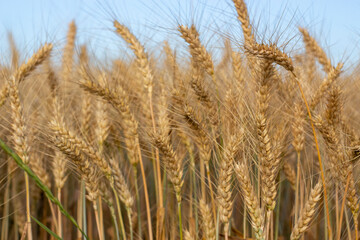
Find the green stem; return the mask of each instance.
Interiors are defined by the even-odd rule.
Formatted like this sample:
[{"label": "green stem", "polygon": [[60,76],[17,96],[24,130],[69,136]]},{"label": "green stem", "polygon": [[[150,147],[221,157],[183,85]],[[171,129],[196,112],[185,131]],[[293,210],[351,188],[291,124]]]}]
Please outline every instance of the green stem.
[{"label": "green stem", "polygon": [[113,223],[115,227],[116,239],[119,240],[120,240],[120,235],[118,225],[115,211],[113,206],[109,206],[110,211],[113,221]]},{"label": "green stem", "polygon": [[178,208],[179,224],[179,228],[180,240],[183,240],[182,226],[182,222],[181,207],[181,201],[178,201]]},{"label": "green stem", "polygon": [[123,236],[123,239],[126,240],[126,236],[125,229],[122,216],[121,212],[121,208],[119,198],[117,193],[116,192],[116,191],[112,185],[111,187],[115,196],[116,203],[117,207],[118,215],[120,224],[120,228]]},{"label": "green stem", "polygon": [[133,171],[135,179],[135,187],[136,193],[137,209],[138,227],[138,235],[141,240],[142,238],[142,233],[141,216],[141,207],[140,203],[139,190],[137,180],[138,179],[137,172],[137,167],[135,164],[133,167]]},{"label": "green stem", "polygon": [[[62,223],[62,216],[59,208],[58,210],[57,215],[58,221],[57,219],[58,223],[58,235],[62,238],[63,238]],[[61,188],[57,188],[57,197],[60,202],[61,202]],[[51,206],[51,202],[49,202],[50,208]]]},{"label": "green stem", "polygon": [[[81,180],[81,197],[82,205],[83,225],[82,227],[84,232],[87,232],[87,220],[86,203],[86,193],[85,184],[83,180]],[[84,236],[83,239],[85,239]]]},{"label": "green stem", "polygon": [[133,231],[132,222],[131,213],[131,209],[129,208],[127,208],[127,213],[129,222],[130,234],[130,239],[133,240]]}]

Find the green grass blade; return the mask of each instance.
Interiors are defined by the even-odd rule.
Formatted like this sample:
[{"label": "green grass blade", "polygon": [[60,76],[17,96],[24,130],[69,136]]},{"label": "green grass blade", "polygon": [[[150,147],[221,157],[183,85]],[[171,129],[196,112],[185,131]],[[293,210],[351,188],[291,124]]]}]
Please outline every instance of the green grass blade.
[{"label": "green grass blade", "polygon": [[51,235],[56,239],[58,240],[62,240],[62,238],[60,237],[52,231],[46,226],[40,222],[40,221],[35,218],[36,217],[31,216],[31,217],[37,224]]},{"label": "green grass blade", "polygon": [[18,166],[26,172],[29,176],[31,178],[35,181],[38,186],[46,195],[50,200],[52,202],[57,205],[66,218],[68,218],[73,224],[83,235],[86,239],[89,239],[87,235],[85,233],[80,227],[76,221],[64,208],[60,202],[53,194],[49,188],[45,185],[42,182],[34,173],[22,160],[17,154],[0,139],[0,147],[8,154],[14,159]]}]

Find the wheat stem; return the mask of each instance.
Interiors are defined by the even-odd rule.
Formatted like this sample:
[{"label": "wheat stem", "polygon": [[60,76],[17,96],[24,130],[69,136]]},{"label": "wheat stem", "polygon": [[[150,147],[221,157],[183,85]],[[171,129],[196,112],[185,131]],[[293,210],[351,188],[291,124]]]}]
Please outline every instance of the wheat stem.
[{"label": "wheat stem", "polygon": [[30,192],[29,181],[29,177],[27,173],[25,172],[24,171],[25,178],[26,196],[26,212],[27,234],[28,240],[32,240],[33,239],[32,232],[31,221],[30,204]]},{"label": "wheat stem", "polygon": [[100,217],[97,205],[96,204],[98,203],[94,202],[93,203],[93,208],[95,213],[95,217],[97,229],[98,230],[99,238],[100,240],[104,240],[103,235],[101,230],[100,221]]},{"label": "wheat stem", "polygon": [[[179,228],[180,240],[184,239],[183,238],[183,233],[182,220],[181,205],[181,201],[178,201],[177,206],[178,204],[178,212],[179,224]],[[177,198],[179,198],[178,196]],[[181,196],[180,197],[181,199]]]},{"label": "wheat stem", "polygon": [[122,216],[121,212],[121,208],[118,194],[117,193],[117,192],[113,186],[112,185],[112,189],[115,196],[115,200],[117,208],[118,215],[120,227],[120,229],[122,233],[123,239],[126,240],[126,236],[125,229]]},{"label": "wheat stem", "polygon": [[135,186],[136,196],[137,208],[138,226],[138,234],[141,239],[142,237],[142,232],[141,215],[141,211],[140,198],[140,194],[137,179],[138,181],[138,175],[137,166],[133,166],[133,172],[135,179]]},{"label": "wheat stem", "polygon": [[[60,237],[63,237],[62,222],[62,217],[60,209],[58,207],[58,214],[57,212],[58,221],[57,219],[58,225],[58,233]],[[61,188],[57,188],[57,197],[60,202],[61,202]]]}]

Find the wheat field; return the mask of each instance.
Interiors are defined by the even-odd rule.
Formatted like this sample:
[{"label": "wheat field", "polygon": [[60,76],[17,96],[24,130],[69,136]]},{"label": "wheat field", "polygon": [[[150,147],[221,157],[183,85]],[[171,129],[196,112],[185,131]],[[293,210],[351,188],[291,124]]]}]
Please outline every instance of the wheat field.
[{"label": "wheat field", "polygon": [[75,22],[69,22],[65,45],[60,52],[54,52],[54,43],[45,43],[31,56],[24,60],[12,35],[8,37],[11,55],[0,67],[0,110],[1,114],[0,135],[0,240],[13,239],[147,239],[214,240],[267,239],[358,239],[359,201],[358,191],[360,144],[358,124],[360,97],[358,93],[360,86],[358,68],[349,68],[342,62],[334,62],[306,28],[295,29],[302,40],[299,50],[288,52],[279,44],[258,39],[244,0],[232,0],[242,34],[238,39],[223,37],[220,61],[215,61],[195,25],[177,25],[177,36],[188,51],[188,58],[179,58],[175,49],[165,40],[161,46],[161,58],[154,58],[128,27],[114,19],[112,31],[117,35],[119,44],[126,44],[132,55],[130,60],[117,59],[109,64],[99,64],[100,59],[89,53],[87,45],[76,45],[77,27]]}]

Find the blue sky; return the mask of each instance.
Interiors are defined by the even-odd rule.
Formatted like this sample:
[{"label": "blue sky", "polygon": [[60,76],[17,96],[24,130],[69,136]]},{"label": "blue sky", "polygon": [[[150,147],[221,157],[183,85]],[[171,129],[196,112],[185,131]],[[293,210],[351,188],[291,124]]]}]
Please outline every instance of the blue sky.
[{"label": "blue sky", "polygon": [[[11,30],[20,49],[25,55],[29,55],[44,42],[54,42],[59,50],[64,45],[68,23],[74,19],[78,27],[78,44],[85,43],[89,44],[91,51],[100,57],[121,57],[121,49],[126,49],[121,41],[112,31],[112,20],[116,19],[125,24],[144,42],[149,49],[153,49],[165,39],[169,39],[173,47],[185,45],[177,34],[176,28],[177,24],[189,24],[194,22],[199,29],[202,39],[214,54],[222,47],[222,36],[230,36],[233,40],[241,41],[241,32],[231,0],[109,0],[105,1],[95,0],[0,0],[0,54],[7,54],[8,48],[6,33]],[[252,21],[256,27],[259,40],[276,41],[280,44],[286,46],[286,50],[290,52],[298,50],[301,46],[301,39],[296,27],[301,26],[308,28],[311,34],[317,38],[334,62],[345,60],[349,64],[358,60],[360,33],[360,1],[354,0],[343,1],[335,0],[248,0],[247,2]]]}]

